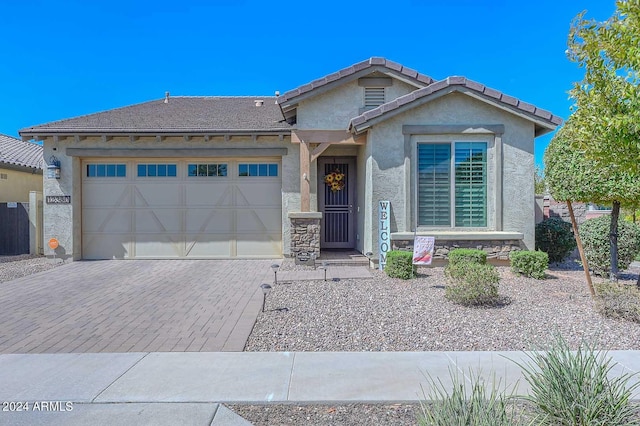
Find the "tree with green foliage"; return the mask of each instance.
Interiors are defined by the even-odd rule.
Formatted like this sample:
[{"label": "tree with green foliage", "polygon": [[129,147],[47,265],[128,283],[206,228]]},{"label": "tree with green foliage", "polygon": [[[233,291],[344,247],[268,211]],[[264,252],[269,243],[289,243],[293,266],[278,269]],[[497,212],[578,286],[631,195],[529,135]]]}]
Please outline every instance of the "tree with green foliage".
[{"label": "tree with green foliage", "polygon": [[[555,134],[544,155],[546,182],[549,190],[554,199],[561,201],[573,201],[592,202],[598,204],[614,204],[626,206],[634,205],[640,198],[640,175],[622,169],[609,163],[592,159],[583,151],[572,148],[571,143],[573,139],[573,123],[571,119]],[[615,263],[611,264],[612,275],[617,274],[617,238],[615,246],[611,247],[612,261],[615,256]]]},{"label": "tree with green foliage", "polygon": [[[570,93],[575,102],[561,139],[570,144],[571,148],[585,157],[584,165],[597,167],[586,169],[604,180],[594,182],[601,191],[578,184],[590,196],[568,199],[597,202],[602,201],[611,202],[612,207],[610,235],[612,279],[617,277],[617,227],[621,204],[629,200],[617,187],[619,182],[624,187],[627,178],[638,180],[640,176],[640,70],[640,0],[617,0],[615,13],[608,20],[601,22],[585,18],[585,12],[578,15],[572,23],[569,35],[567,53],[570,59],[586,70],[582,81],[576,83]],[[594,181],[591,177],[581,177],[580,180]],[[637,203],[637,196],[631,204]]]}]

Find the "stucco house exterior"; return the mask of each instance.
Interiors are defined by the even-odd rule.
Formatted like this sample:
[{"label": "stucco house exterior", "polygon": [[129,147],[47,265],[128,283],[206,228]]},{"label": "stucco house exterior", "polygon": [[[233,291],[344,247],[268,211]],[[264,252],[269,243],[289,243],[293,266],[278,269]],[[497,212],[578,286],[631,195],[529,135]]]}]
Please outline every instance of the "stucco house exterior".
[{"label": "stucco house exterior", "polygon": [[41,192],[43,184],[42,168],[43,162],[43,147],[39,145],[17,139],[8,135],[0,134],[0,203],[15,202],[29,202],[29,195],[30,191],[36,191]]},{"label": "stucco house exterior", "polygon": [[463,77],[449,77],[439,81],[399,64],[376,56],[274,97],[177,97],[167,94],[163,99],[22,129],[21,137],[44,142],[44,158],[55,158],[60,164],[60,179],[44,179],[45,196],[58,196],[45,206],[45,239],[56,238],[61,243],[56,254],[76,259],[278,257],[334,249],[354,249],[378,257],[378,202],[389,201],[391,242],[396,248],[411,247],[414,235],[434,235],[440,257],[452,246],[482,247],[497,258],[516,248],[534,249],[534,138],[554,130],[562,120],[551,113]]}]

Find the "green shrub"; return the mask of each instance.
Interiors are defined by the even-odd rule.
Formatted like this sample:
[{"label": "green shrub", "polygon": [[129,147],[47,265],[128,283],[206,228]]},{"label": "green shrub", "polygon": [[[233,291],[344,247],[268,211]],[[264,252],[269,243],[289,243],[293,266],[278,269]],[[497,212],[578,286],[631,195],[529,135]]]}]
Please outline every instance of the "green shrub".
[{"label": "green shrub", "polygon": [[493,265],[473,263],[466,263],[459,263],[449,264],[445,270],[445,273],[449,282],[445,289],[445,297],[453,302],[467,306],[491,305],[499,302],[498,285],[500,278],[498,271]]},{"label": "green shrub", "polygon": [[596,306],[600,313],[607,317],[625,319],[631,321],[640,323],[640,291],[636,286],[611,283],[600,283],[595,286],[597,296],[596,301]]},{"label": "green shrub", "polygon": [[[584,247],[585,254],[589,263],[589,267],[598,275],[606,275],[610,270],[610,244],[609,240],[610,228],[610,215],[604,215],[597,218],[587,220],[579,226],[579,231]],[[618,224],[618,266],[619,270],[625,270],[630,264],[636,255],[640,250],[640,226],[624,220],[620,220]]]},{"label": "green shrub", "polygon": [[523,275],[538,279],[544,279],[546,275],[545,272],[548,267],[549,259],[548,254],[542,251],[515,251],[510,253],[510,262],[512,269],[515,273],[523,274]]},{"label": "green shrub", "polygon": [[387,253],[386,264],[384,270],[386,274],[390,277],[405,279],[415,278],[417,269],[413,264],[412,252],[406,251],[394,250]]},{"label": "green shrub", "polygon": [[572,227],[570,223],[566,222],[559,218],[555,217],[550,217],[535,225],[535,249],[540,250],[548,254],[550,262],[560,262],[570,255],[572,251],[576,248],[576,241],[572,231]]},{"label": "green shrub", "polygon": [[481,264],[486,264],[487,258],[487,254],[482,250],[461,248],[457,248],[450,251],[448,255],[448,264],[450,265],[460,263],[467,263],[471,262]]},{"label": "green shrub", "polygon": [[602,352],[596,351],[595,345],[582,342],[577,351],[571,351],[565,340],[558,334],[548,351],[529,354],[529,362],[522,364],[517,363],[522,369],[525,379],[531,387],[529,395],[525,398],[533,403],[538,414],[535,424],[544,425],[631,425],[634,418],[634,407],[630,403],[631,394],[640,384],[629,385],[630,374],[612,374],[616,364]]},{"label": "green shrub", "polygon": [[420,403],[421,411],[418,417],[418,425],[441,426],[464,426],[468,425],[507,426],[517,424],[514,406],[507,403],[513,396],[513,390],[507,397],[501,390],[501,384],[495,380],[495,373],[489,386],[480,378],[480,374],[469,373],[469,380],[456,369],[448,368],[452,384],[452,388],[450,394],[440,379],[435,379],[427,375],[428,384],[430,390],[428,394],[423,391],[423,399]]}]

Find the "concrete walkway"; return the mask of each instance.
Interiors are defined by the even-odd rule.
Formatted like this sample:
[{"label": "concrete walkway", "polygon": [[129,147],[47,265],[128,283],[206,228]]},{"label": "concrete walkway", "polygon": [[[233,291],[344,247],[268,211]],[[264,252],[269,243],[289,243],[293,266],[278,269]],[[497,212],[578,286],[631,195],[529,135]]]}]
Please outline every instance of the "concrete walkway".
[{"label": "concrete walkway", "polygon": [[[422,396],[421,385],[428,394],[429,386],[425,374],[440,379],[445,386],[450,387],[449,368],[469,376],[470,371],[481,371],[484,377],[491,378],[493,373],[508,389],[517,385],[517,393],[528,393],[528,385],[522,378],[520,368],[512,361],[527,361],[527,356],[521,352],[333,352],[257,353],[242,352],[238,353],[121,353],[83,354],[0,354],[0,401],[31,404],[29,411],[0,411],[0,424],[16,425],[39,424],[129,424],[238,425],[247,423],[220,404],[227,402],[251,404],[296,403],[321,403],[340,404],[360,402],[417,402]],[[617,364],[611,374],[640,373],[640,351],[612,351],[608,353]],[[633,399],[640,400],[640,390],[635,391]],[[42,409],[42,402],[47,402],[47,410]],[[632,382],[640,381],[637,375]]]}]

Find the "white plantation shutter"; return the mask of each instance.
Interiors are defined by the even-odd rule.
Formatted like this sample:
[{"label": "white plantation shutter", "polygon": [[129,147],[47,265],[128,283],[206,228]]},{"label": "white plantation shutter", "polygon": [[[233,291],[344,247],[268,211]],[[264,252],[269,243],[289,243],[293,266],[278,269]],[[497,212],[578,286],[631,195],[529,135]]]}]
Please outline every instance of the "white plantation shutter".
[{"label": "white plantation shutter", "polygon": [[418,161],[419,165],[418,176],[418,225],[425,226],[451,226],[450,175],[450,168],[451,148],[449,144],[418,144]]},{"label": "white plantation shutter", "polygon": [[487,144],[476,142],[455,143],[455,226],[464,227],[487,227],[487,180],[486,176],[487,160]]}]

